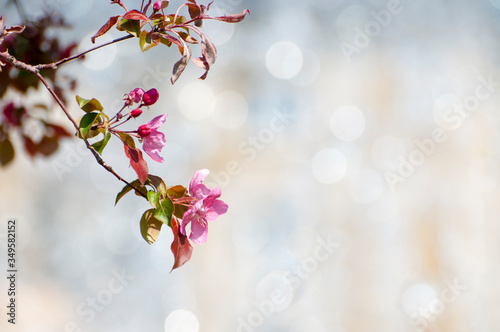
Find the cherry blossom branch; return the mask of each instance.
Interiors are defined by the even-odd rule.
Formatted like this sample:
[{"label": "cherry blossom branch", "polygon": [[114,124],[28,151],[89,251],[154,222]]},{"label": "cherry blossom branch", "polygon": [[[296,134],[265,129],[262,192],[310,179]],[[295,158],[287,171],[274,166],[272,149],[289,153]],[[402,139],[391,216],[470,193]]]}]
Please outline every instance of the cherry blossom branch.
[{"label": "cherry blossom branch", "polygon": [[[35,75],[43,84],[55,100],[59,106],[73,125],[78,132],[80,132],[80,128],[75,120],[68,111],[67,109],[58,96],[50,86],[45,79],[40,73],[39,69],[35,66],[29,65],[16,59],[16,58],[6,52],[2,52],[4,53],[0,53],[0,58],[10,63],[17,68],[31,73]],[[105,169],[112,174],[119,180],[123,182],[144,198],[147,199],[146,195],[138,190],[114,171],[111,166],[105,163],[105,162],[94,148],[90,144],[86,138],[82,138],[86,146],[91,152],[98,163]]]},{"label": "cherry blossom branch", "polygon": [[62,59],[56,62],[48,64],[40,64],[33,67],[39,70],[44,69],[55,69],[60,65],[66,62],[73,60],[93,51],[112,44],[118,42],[135,37],[132,35],[129,35],[115,39],[111,41],[98,46],[96,46],[92,48],[80,53],[70,57]]}]

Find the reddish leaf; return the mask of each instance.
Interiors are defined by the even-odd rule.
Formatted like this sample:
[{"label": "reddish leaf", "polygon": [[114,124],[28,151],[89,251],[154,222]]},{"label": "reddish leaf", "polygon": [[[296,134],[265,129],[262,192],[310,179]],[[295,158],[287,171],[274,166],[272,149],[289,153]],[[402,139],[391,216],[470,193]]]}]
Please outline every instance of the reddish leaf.
[{"label": "reddish leaf", "polygon": [[33,158],[37,153],[37,146],[30,137],[26,136],[23,136],[24,140],[24,145],[26,150],[30,156],[31,157]]},{"label": "reddish leaf", "polygon": [[59,144],[57,138],[48,136],[44,136],[40,142],[39,141],[37,149],[37,151],[45,156],[48,156],[55,152],[58,148]]},{"label": "reddish leaf", "polygon": [[142,156],[142,151],[136,148],[131,148],[128,144],[124,144],[124,148],[126,156],[130,159],[130,164],[131,166],[137,174],[140,182],[143,184],[145,183],[148,177],[148,166],[146,162]]},{"label": "reddish leaf", "polygon": [[[61,57],[62,59],[70,57],[71,53],[78,45],[77,43],[73,43],[71,44],[61,51],[60,59]],[[83,58],[78,58],[81,59]]]},{"label": "reddish leaf", "polygon": [[191,51],[189,47],[183,42],[183,44],[184,44],[182,48],[179,48],[183,54],[182,58],[178,61],[175,64],[173,68],[173,74],[171,78],[171,83],[174,84],[180,76],[186,67],[188,62],[191,57]]},{"label": "reddish leaf", "polygon": [[52,124],[47,124],[47,126],[53,130],[54,130],[55,134],[55,136],[60,137],[68,137],[72,136],[71,134],[66,131],[66,129],[58,125]]},{"label": "reddish leaf", "polygon": [[246,14],[248,14],[251,12],[247,9],[245,9],[245,10],[238,14],[234,14],[217,17],[211,17],[207,15],[204,15],[199,18],[202,19],[213,19],[226,22],[229,23],[236,23],[240,22],[245,18]]},{"label": "reddish leaf", "polygon": [[91,37],[92,44],[93,43],[95,43],[95,39],[98,37],[103,35],[111,29],[116,23],[120,15],[118,15],[116,16],[110,17],[110,18],[99,30],[95,35]]},{"label": "reddish leaf", "polygon": [[183,47],[183,44],[176,38],[172,36],[165,33],[166,34],[160,34],[161,37],[168,40],[168,41],[172,42],[180,47]]},{"label": "reddish leaf", "polygon": [[216,59],[217,53],[216,49],[211,40],[204,34],[202,34],[201,46],[202,50],[202,57],[192,60],[199,67],[205,69],[205,73],[200,77],[203,81],[206,77],[210,68],[214,64]]},{"label": "reddish leaf", "polygon": [[142,13],[136,10],[132,10],[123,15],[123,19],[132,20],[147,21],[149,20],[147,16],[146,16]]},{"label": "reddish leaf", "polygon": [[172,270],[176,269],[176,268],[180,267],[190,260],[193,248],[185,235],[181,234],[180,230],[180,226],[177,218],[173,217],[171,221],[172,225],[172,229],[174,237],[174,241],[172,242],[171,249],[174,255],[175,261]]},{"label": "reddish leaf", "polygon": [[191,18],[192,19],[197,17],[201,14],[201,10],[199,5],[190,3],[186,3],[186,4],[188,7],[188,11]]}]

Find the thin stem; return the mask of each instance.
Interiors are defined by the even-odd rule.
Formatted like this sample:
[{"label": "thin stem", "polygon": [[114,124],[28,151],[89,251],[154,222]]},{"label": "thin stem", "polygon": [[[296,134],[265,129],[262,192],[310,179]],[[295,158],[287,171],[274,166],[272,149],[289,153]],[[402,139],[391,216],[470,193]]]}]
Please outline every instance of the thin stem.
[{"label": "thin stem", "polygon": [[[87,139],[83,138],[86,146],[91,152],[95,158],[98,163],[109,172],[114,175],[117,179],[123,182],[134,190],[146,199],[148,199],[146,195],[139,191],[134,187],[127,181],[125,180],[112,169],[112,167],[105,163],[101,157],[94,149],[90,144]],[[78,131],[80,130],[78,125],[71,115],[69,113],[64,105],[58,96],[48,84],[38,71],[35,75],[39,78],[56,101],[60,107],[77,130]]]},{"label": "thin stem", "polygon": [[[11,55],[6,52],[0,53],[0,58],[10,63],[17,68],[23,70],[27,71],[35,75],[43,84],[49,92],[53,97],[59,106],[73,125],[78,132],[80,132],[79,126],[75,120],[68,111],[65,106],[57,95],[54,91],[49,85],[45,79],[40,73],[39,69],[35,66],[29,65],[23,62],[19,61]],[[146,199],[147,199],[147,196],[138,190],[114,171],[108,164],[106,164],[99,154],[94,149],[90,144],[87,139],[83,138],[86,146],[91,152],[95,158],[98,163],[109,172],[114,175],[117,179],[123,182]]]},{"label": "thin stem", "polygon": [[120,41],[132,38],[135,36],[131,35],[126,35],[128,36],[121,37],[111,41],[98,46],[92,48],[80,53],[70,57],[62,59],[56,62],[48,64],[40,64],[33,67],[37,69],[39,70],[42,69],[55,69],[60,65],[66,62],[73,60],[82,56],[88,53],[96,50],[105,46],[107,46]]}]

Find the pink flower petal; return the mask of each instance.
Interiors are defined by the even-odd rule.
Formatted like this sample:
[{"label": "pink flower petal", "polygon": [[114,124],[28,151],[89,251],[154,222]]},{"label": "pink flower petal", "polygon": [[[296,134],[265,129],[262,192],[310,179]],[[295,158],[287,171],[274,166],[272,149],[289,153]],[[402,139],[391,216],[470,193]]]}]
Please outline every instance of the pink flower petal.
[{"label": "pink flower petal", "polygon": [[198,244],[202,244],[206,242],[208,232],[208,228],[207,225],[197,221],[193,221],[191,224],[191,233],[189,237],[193,242]]},{"label": "pink flower petal", "polygon": [[194,213],[193,208],[189,208],[184,214],[183,216],[180,230],[181,234],[186,235],[186,231],[185,229],[188,224],[193,220]]},{"label": "pink flower petal", "polygon": [[166,143],[165,135],[159,131],[153,130],[150,135],[143,139],[143,150],[155,161],[163,163],[164,160],[159,154]]},{"label": "pink flower petal", "polygon": [[194,175],[190,183],[189,190],[190,194],[194,197],[200,199],[201,199],[207,196],[210,192],[210,191],[202,182],[210,172],[206,169],[202,169],[202,170],[197,171]]},{"label": "pink flower petal", "polygon": [[167,116],[167,114],[163,114],[165,115],[161,115],[154,118],[147,124],[151,129],[156,129],[162,125],[165,121]]}]

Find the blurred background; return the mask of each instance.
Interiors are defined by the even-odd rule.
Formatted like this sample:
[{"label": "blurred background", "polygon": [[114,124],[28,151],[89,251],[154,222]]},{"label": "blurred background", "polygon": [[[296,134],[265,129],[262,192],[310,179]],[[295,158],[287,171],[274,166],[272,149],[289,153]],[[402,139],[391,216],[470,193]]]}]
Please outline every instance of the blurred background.
[{"label": "blurred background", "polygon": [[[337,332],[378,331],[497,331],[500,324],[499,214],[500,72],[499,68],[500,0],[464,1],[359,0],[261,1],[217,0],[210,9],[213,16],[250,10],[251,14],[240,24],[207,21],[204,28],[218,48],[218,59],[204,82],[197,79],[203,72],[191,63],[175,85],[168,81],[179,51],[159,46],[143,54],[135,38],[90,53],[83,62],[65,64],[61,70],[78,78],[77,95],[100,100],[108,114],[120,108],[122,96],[136,87],[159,89],[161,99],[131,125],[131,129],[165,112],[169,115],[162,129],[167,138],[162,165],[149,160],[150,173],[162,176],[169,185],[188,185],[194,172],[205,167],[211,171],[206,183],[222,188],[222,199],[229,204],[229,212],[210,224],[207,244],[195,246],[191,262],[172,272],[171,231],[166,227],[151,247],[140,237],[139,220],[149,203],[130,195],[113,205],[121,183],[99,166],[78,139],[66,140],[54,157],[32,160],[20,151],[12,165],[0,170],[0,245],[6,254],[7,219],[18,219],[18,305],[16,326],[7,323],[5,312],[0,322],[1,331],[144,331],[189,332],[314,331]],[[63,14],[73,25],[73,29],[52,31],[68,43],[77,40],[82,51],[91,47],[90,37],[112,16],[123,13],[121,8],[106,1],[22,1],[31,17],[41,16],[45,10]],[[135,179],[119,143],[112,140],[102,156],[124,178]],[[2,14],[8,26],[20,23],[15,7],[2,0]],[[51,101],[47,91],[30,91],[29,102]],[[2,276],[0,299],[6,313],[7,280]],[[50,116],[71,129],[62,112],[55,110]],[[73,96],[69,96],[71,114],[82,116]],[[112,29],[98,44],[124,35]],[[140,7],[140,1],[123,1],[129,9]],[[0,266],[6,272],[6,257],[3,253]],[[10,93],[8,97],[17,102],[23,97]],[[170,11],[182,2],[171,0]]]}]

